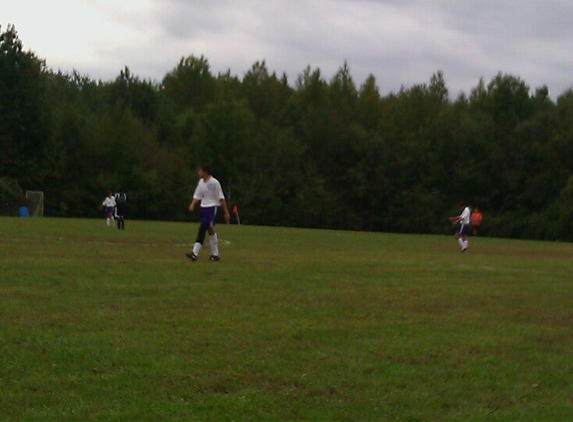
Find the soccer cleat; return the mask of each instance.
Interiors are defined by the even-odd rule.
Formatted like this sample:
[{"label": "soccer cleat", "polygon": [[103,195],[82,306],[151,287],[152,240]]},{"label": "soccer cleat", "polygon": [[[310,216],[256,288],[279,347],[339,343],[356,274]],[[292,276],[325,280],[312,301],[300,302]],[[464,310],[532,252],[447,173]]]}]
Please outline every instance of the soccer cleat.
[{"label": "soccer cleat", "polygon": [[466,247],[460,250],[462,251],[459,252],[463,252],[462,253],[467,251],[467,247]]},{"label": "soccer cleat", "polygon": [[197,255],[194,254],[196,253],[190,252],[185,254],[187,255],[186,256],[193,261],[196,261],[197,259]]},{"label": "soccer cleat", "polygon": [[209,259],[211,261],[219,261],[220,259],[220,257],[216,255],[211,255]]}]

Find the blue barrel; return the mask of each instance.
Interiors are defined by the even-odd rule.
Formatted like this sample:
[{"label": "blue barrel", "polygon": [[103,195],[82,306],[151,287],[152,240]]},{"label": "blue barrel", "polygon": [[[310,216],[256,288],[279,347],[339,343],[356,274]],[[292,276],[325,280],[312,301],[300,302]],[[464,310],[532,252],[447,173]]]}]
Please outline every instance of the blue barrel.
[{"label": "blue barrel", "polygon": [[27,217],[29,216],[29,212],[27,207],[25,206],[23,206],[19,208],[19,216],[22,217]]}]

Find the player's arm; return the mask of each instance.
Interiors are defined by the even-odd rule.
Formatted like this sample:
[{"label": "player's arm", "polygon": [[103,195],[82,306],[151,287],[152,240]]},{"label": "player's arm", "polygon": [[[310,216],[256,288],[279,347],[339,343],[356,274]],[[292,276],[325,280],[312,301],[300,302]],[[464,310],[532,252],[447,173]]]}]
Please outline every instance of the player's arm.
[{"label": "player's arm", "polygon": [[195,207],[200,200],[201,200],[201,196],[199,190],[199,182],[198,182],[192,197],[192,200],[188,208],[190,210],[189,211],[193,212]]},{"label": "player's arm", "polygon": [[223,193],[221,185],[218,182],[217,189],[217,194],[219,197],[220,205],[219,205],[223,210],[224,215],[224,219],[228,224],[230,221],[230,215],[228,209],[228,208],[225,197]]},{"label": "player's arm", "polygon": [[196,205],[199,201],[200,200],[194,197],[192,200],[192,201],[189,206],[189,211],[193,212]]},{"label": "player's arm", "polygon": [[228,222],[230,221],[230,213],[229,213],[227,204],[225,199],[221,199],[221,203],[220,205],[223,210],[224,216],[225,221]]}]

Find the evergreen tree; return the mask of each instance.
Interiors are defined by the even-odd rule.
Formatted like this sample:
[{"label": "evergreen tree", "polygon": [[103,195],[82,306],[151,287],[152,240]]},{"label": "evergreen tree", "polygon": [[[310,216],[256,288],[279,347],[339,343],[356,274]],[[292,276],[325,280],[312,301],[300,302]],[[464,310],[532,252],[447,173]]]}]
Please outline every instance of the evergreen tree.
[{"label": "evergreen tree", "polygon": [[52,170],[46,167],[46,154],[50,152],[48,146],[52,137],[50,108],[48,106],[45,62],[29,51],[24,51],[22,43],[14,26],[9,24],[4,32],[0,26],[0,151],[0,174],[17,179],[24,190],[29,189],[38,189],[42,186],[45,176]]}]

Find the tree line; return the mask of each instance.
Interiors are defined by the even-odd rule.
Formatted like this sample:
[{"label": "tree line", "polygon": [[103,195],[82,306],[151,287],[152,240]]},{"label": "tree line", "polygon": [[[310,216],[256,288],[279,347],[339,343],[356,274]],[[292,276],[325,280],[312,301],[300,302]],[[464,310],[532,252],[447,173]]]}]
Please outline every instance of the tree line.
[{"label": "tree line", "polygon": [[113,81],[97,81],[76,72],[53,72],[34,52],[25,50],[13,24],[0,31],[0,204],[3,214],[15,212],[9,199],[16,189],[45,191],[45,215],[64,217],[100,217],[99,204],[108,191],[125,190],[129,195],[128,218],[184,221],[190,218],[187,207],[196,182],[196,165],[210,162],[232,205],[238,205],[242,223],[250,224],[411,233],[450,233],[447,217],[455,212],[461,199],[484,212],[483,232],[489,236],[573,241],[573,91],[569,89],[552,101],[545,85],[532,90],[520,77],[501,73],[452,99],[441,70],[432,75],[428,81],[382,96],[373,74],[358,86],[345,62],[330,79],[317,68],[306,67],[291,84],[285,75],[269,71],[264,61],[257,61],[240,78],[228,71],[214,75],[206,57],[184,56],[160,82],[141,79],[125,67]]}]

